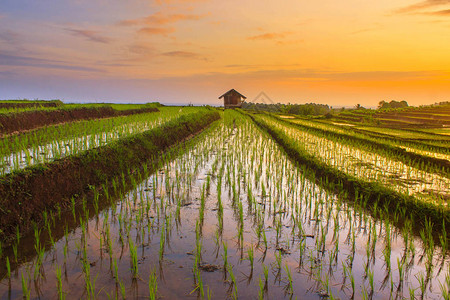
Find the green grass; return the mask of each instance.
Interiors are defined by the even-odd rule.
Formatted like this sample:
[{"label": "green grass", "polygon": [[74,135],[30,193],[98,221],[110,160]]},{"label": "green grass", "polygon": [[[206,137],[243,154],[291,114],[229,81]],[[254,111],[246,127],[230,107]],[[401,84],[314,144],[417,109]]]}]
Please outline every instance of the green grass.
[{"label": "green grass", "polygon": [[[1,108],[0,106],[0,114],[8,114],[25,112],[30,111],[44,111],[65,110],[69,110],[83,108],[90,108],[111,107],[116,110],[123,110],[138,109],[152,107],[161,107],[161,104],[154,102],[156,103],[132,104],[125,104],[103,103],[58,103],[58,106],[54,107],[49,107],[41,106],[35,107]],[[28,101],[24,102],[20,101],[0,101],[0,103],[34,103],[43,103],[43,104],[52,102],[32,101]]]}]

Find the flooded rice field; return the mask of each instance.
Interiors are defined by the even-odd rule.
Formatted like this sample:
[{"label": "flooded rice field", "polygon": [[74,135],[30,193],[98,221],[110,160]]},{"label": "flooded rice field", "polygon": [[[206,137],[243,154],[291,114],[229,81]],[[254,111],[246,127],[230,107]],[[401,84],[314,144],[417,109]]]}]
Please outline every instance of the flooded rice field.
[{"label": "flooded rice field", "polygon": [[[427,227],[418,235],[412,232],[410,221],[406,220],[401,228],[396,228],[381,212],[376,218],[363,208],[352,204],[342,195],[331,193],[306,178],[304,169],[293,164],[269,136],[259,130],[248,118],[237,112],[226,111],[222,120],[193,140],[187,143],[188,147],[177,155],[169,153],[161,157],[162,163],[156,172],[148,172],[146,167],[133,173],[129,185],[125,175],[84,200],[81,204],[51,214],[27,236],[18,236],[13,246],[4,248],[0,260],[0,299],[32,298],[37,299],[73,298],[122,299],[178,299],[182,298],[241,299],[441,299],[448,295],[450,286],[449,260],[447,250],[434,243],[431,228]],[[129,188],[119,196],[113,196],[124,186]]]},{"label": "flooded rice field", "polygon": [[[157,126],[161,126],[178,116],[194,111],[192,108],[171,108],[162,108],[160,112],[147,113],[115,118],[84,121],[74,124],[65,125],[62,129],[57,127],[48,129],[44,132],[36,131],[24,137],[19,136],[13,140],[0,141],[0,176],[8,173],[41,163],[45,163],[68,156],[77,154],[93,148],[102,146],[128,136],[146,131]],[[46,142],[42,142],[43,136],[60,135],[63,133],[64,138],[56,138]],[[71,136],[69,139],[65,136]]]},{"label": "flooded rice field", "polygon": [[[378,128],[372,133],[391,134],[399,139],[394,140],[390,138],[387,142],[401,148],[409,152],[440,159],[450,160],[450,148],[444,149],[444,147],[440,148],[433,148],[434,151],[430,151],[428,148],[433,145],[415,144],[415,147],[412,147],[411,143],[402,139],[402,134],[407,136],[408,134],[412,135],[411,140],[420,140],[425,137],[431,142],[437,143],[438,145],[443,146],[450,145],[450,141],[446,140],[442,137],[437,137],[434,135],[428,135],[424,133],[414,132],[414,135],[407,131],[382,128]],[[354,131],[351,129],[357,125],[352,124],[340,123],[333,122],[331,123],[324,123],[312,120],[298,119],[294,119],[290,122],[308,127],[315,128],[339,134],[348,134],[357,137],[379,142],[386,142],[385,138],[379,136],[376,138],[363,133],[371,132],[369,127],[357,127],[362,131]]]},{"label": "flooded rice field", "polygon": [[448,203],[442,201],[441,197],[433,197],[433,195],[450,195],[450,178],[434,173],[421,170],[404,163],[382,155],[366,150],[357,147],[334,141],[325,137],[320,137],[299,129],[279,123],[275,119],[265,116],[260,118],[294,140],[305,149],[305,151],[318,158],[325,163],[352,176],[373,182],[378,182],[406,195],[413,195],[414,197],[441,205],[448,206]]}]

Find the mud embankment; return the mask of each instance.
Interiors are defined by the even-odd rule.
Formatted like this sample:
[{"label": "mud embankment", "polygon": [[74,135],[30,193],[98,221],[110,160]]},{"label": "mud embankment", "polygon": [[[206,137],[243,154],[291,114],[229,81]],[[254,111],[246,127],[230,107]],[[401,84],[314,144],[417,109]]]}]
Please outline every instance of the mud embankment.
[{"label": "mud embankment", "polygon": [[124,110],[116,110],[111,107],[99,107],[93,108],[84,107],[82,108],[50,110],[43,110],[29,111],[17,113],[0,114],[0,136],[33,129],[45,126],[81,120],[95,119],[135,114],[139,113],[158,112],[158,108],[148,108]]}]

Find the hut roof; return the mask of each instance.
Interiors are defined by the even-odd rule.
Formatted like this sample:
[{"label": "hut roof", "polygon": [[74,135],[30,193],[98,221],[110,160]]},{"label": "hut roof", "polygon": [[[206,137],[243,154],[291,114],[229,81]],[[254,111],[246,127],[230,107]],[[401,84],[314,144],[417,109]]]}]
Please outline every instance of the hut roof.
[{"label": "hut roof", "polygon": [[220,99],[224,97],[226,95],[233,92],[233,91],[238,94],[243,98],[245,99],[248,97],[246,97],[235,90],[236,89],[232,89],[228,91],[219,97],[218,99]]}]

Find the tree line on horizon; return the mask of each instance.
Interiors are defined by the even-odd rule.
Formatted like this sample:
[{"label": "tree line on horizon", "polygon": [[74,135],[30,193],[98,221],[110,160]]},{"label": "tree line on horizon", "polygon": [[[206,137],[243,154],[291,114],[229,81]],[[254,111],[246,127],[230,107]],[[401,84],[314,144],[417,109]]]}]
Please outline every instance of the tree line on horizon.
[{"label": "tree line on horizon", "polygon": [[[322,116],[331,117],[334,113],[352,109],[341,107],[343,108],[333,108],[328,105],[324,104],[311,103],[301,104],[295,104],[287,103],[289,104],[277,103],[272,104],[258,103],[250,103],[244,102],[242,106],[243,109],[258,111],[264,111],[277,113],[290,114],[305,116]],[[400,101],[392,100],[389,102],[383,100],[378,103],[377,110],[394,109],[399,109],[409,107],[409,104],[405,100]],[[357,104],[353,109],[358,110],[366,110],[361,104]]]},{"label": "tree line on horizon", "polygon": [[309,115],[313,115],[317,116],[322,115],[331,114],[332,109],[329,105],[323,104],[310,103],[302,104],[286,104],[278,103],[274,104],[254,103],[248,103],[244,102],[242,106],[243,110],[244,109],[259,111],[264,111],[280,113],[300,115],[308,116]]}]

